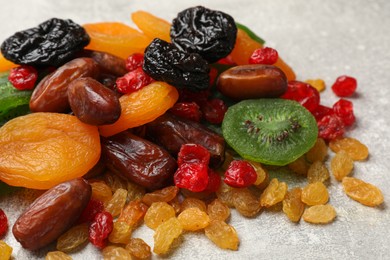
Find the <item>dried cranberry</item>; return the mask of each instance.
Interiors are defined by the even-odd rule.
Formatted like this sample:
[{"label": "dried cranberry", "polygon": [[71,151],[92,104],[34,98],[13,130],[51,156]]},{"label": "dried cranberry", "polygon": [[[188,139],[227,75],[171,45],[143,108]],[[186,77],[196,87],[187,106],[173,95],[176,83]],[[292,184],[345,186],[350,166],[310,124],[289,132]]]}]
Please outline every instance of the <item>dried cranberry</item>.
[{"label": "dried cranberry", "polygon": [[249,60],[249,64],[261,64],[272,65],[276,63],[278,59],[278,53],[275,49],[268,47],[263,47],[265,48],[260,48],[255,50],[251,56]]},{"label": "dried cranberry", "polygon": [[79,218],[77,222],[77,223],[81,223],[92,222],[97,214],[103,212],[104,208],[104,206],[103,202],[100,201],[95,199],[91,199],[82,213]]},{"label": "dried cranberry", "polygon": [[255,170],[251,164],[245,161],[241,160],[233,160],[229,165],[226,171],[225,170],[225,175],[224,182],[229,185],[233,187],[242,188],[247,187],[255,183],[257,179],[257,175]]},{"label": "dried cranberry", "polygon": [[209,122],[213,124],[218,124],[222,123],[223,119],[228,107],[226,105],[223,100],[215,98],[215,99],[208,100],[205,104],[201,106],[201,110],[205,119]]},{"label": "dried cranberry", "polygon": [[209,85],[212,86],[213,86],[216,81],[216,79],[218,75],[218,70],[216,68],[212,67],[211,66],[209,74],[210,80],[210,81]]},{"label": "dried cranberry", "polygon": [[333,106],[333,110],[336,115],[342,120],[345,126],[352,126],[355,121],[355,117],[353,111],[353,103],[350,101],[343,99],[338,100]]},{"label": "dried cranberry", "polygon": [[221,176],[215,171],[209,168],[208,171],[208,183],[206,189],[203,191],[207,192],[211,192],[210,193],[218,191],[221,184]]},{"label": "dried cranberry", "polygon": [[31,66],[24,65],[22,66],[16,67],[12,69],[11,70],[8,79],[15,88],[19,90],[30,90],[34,88],[38,75],[37,71],[35,68]]},{"label": "dried cranberry", "polygon": [[236,64],[233,59],[231,55],[229,55],[221,59],[216,63],[226,65],[231,65],[235,66]]},{"label": "dried cranberry", "polygon": [[8,219],[3,210],[1,208],[0,211],[0,238],[4,236],[8,230]]},{"label": "dried cranberry", "polygon": [[135,53],[131,55],[126,59],[126,63],[125,63],[127,71],[132,71],[138,68],[143,66],[144,60],[144,55],[141,53]]},{"label": "dried cranberry", "polygon": [[194,102],[201,106],[206,103],[209,96],[210,96],[210,92],[209,90],[197,91],[192,91],[188,89],[179,89],[179,102]]},{"label": "dried cranberry", "polygon": [[116,81],[117,89],[120,93],[127,94],[134,92],[144,87],[149,84],[154,80],[143,71],[142,67],[138,67],[138,68],[134,70],[129,72],[123,76],[118,78]]},{"label": "dried cranberry", "polygon": [[107,243],[107,239],[110,233],[112,232],[113,228],[113,218],[111,214],[107,212],[99,212],[101,213],[97,213],[94,219],[89,228],[89,239],[92,244],[98,248],[101,249],[105,247]]},{"label": "dried cranberry", "polygon": [[316,121],[318,121],[323,117],[327,115],[333,114],[333,109],[329,107],[321,105],[317,105],[319,106],[313,111],[311,111],[311,112],[316,119]]},{"label": "dried cranberry", "polygon": [[313,87],[309,84],[303,82],[297,81],[292,81],[288,82],[288,87],[286,92],[280,97],[286,99],[294,100],[298,102],[303,106],[310,111],[314,111],[318,106],[320,102],[320,96],[318,90]]},{"label": "dried cranberry", "polygon": [[183,145],[182,145],[180,150],[178,154],[178,158],[177,162],[179,167],[183,164],[188,163],[201,163],[207,166],[208,166],[210,158],[210,153],[206,148],[201,145],[197,144],[185,144]]},{"label": "dried cranberry", "polygon": [[334,84],[332,85],[332,89],[335,94],[340,97],[347,97],[352,95],[355,91],[357,87],[357,82],[355,78],[349,76],[345,76],[345,75],[337,78]]},{"label": "dried cranberry", "polygon": [[337,116],[333,114],[329,115],[327,115],[317,122],[318,128],[319,136],[327,141],[329,141],[343,136],[345,132],[345,126],[342,120]]},{"label": "dried cranberry", "polygon": [[174,105],[170,110],[171,113],[182,118],[184,118],[197,122],[199,122],[201,118],[201,113],[200,108],[197,103],[193,102],[179,102]]},{"label": "dried cranberry", "polygon": [[208,166],[203,163],[185,163],[180,165],[176,172],[174,176],[174,182],[176,186],[180,188],[184,188],[194,192],[198,192],[203,191],[206,189],[208,182]]}]

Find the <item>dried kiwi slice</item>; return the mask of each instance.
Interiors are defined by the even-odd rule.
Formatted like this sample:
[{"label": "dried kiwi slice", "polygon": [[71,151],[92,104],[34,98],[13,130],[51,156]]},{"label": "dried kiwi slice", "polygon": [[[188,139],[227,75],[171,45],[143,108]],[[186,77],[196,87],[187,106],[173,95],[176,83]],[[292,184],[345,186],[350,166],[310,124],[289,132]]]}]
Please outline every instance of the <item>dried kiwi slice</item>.
[{"label": "dried kiwi slice", "polygon": [[242,157],[246,159],[270,165],[285,165],[295,160],[308,151],[315,143],[318,133],[317,125],[315,120],[311,113],[295,101],[282,99],[258,99],[254,100],[244,100],[230,107],[225,115],[222,125],[222,133],[227,143]]}]

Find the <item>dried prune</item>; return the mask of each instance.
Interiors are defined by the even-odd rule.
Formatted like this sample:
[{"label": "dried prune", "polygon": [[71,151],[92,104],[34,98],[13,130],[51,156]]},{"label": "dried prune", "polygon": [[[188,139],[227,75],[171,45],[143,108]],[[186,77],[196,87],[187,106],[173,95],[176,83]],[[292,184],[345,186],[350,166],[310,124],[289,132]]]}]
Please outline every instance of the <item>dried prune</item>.
[{"label": "dried prune", "polygon": [[1,52],[5,58],[17,64],[58,66],[71,59],[76,52],[81,50],[89,43],[90,39],[84,28],[69,19],[65,20],[53,18],[42,23],[35,27],[22,31],[16,33],[4,41],[1,46]]},{"label": "dried prune", "polygon": [[210,62],[215,62],[222,58],[227,56],[232,50],[235,43],[237,32],[237,28],[234,19],[228,14],[218,11],[208,9],[202,6],[198,6],[186,9],[179,13],[177,17],[173,20],[170,33],[172,42],[174,44],[179,48],[189,52],[199,53],[202,57]]},{"label": "dried prune", "polygon": [[173,45],[160,39],[156,38],[151,43],[145,50],[143,69],[149,76],[158,81],[163,81],[178,88],[187,88],[195,90],[200,90],[207,89],[209,85],[209,68],[208,64],[199,54],[193,53],[189,53],[181,51]]}]

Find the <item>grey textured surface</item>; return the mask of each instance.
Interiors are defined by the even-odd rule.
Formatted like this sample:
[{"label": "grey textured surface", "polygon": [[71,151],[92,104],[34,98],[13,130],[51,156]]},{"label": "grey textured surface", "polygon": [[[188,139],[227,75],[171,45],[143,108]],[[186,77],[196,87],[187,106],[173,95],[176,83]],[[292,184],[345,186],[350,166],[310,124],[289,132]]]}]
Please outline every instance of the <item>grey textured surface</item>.
[{"label": "grey textured surface", "polygon": [[[218,249],[201,234],[185,234],[183,244],[166,258],[173,259],[390,259],[390,216],[388,206],[390,199],[390,163],[388,159],[390,114],[390,1],[385,0],[377,1],[359,0],[351,1],[261,0],[239,0],[190,1],[114,0],[109,1],[89,0],[78,1],[26,0],[17,0],[9,1],[1,0],[0,16],[2,20],[0,24],[0,40],[19,30],[33,26],[51,17],[70,18],[79,23],[106,21],[122,21],[130,24],[130,12],[141,9],[146,10],[170,21],[181,9],[200,4],[229,13],[238,21],[249,26],[266,40],[268,45],[276,48],[281,56],[295,69],[298,79],[323,78],[329,87],[321,96],[323,105],[332,105],[337,99],[330,90],[330,86],[339,75],[347,74],[358,78],[358,91],[351,99],[354,103],[357,125],[346,134],[355,137],[367,144],[370,150],[370,156],[367,161],[355,163],[354,176],[376,185],[384,192],[385,202],[380,208],[368,208],[350,199],[343,193],[341,185],[332,178],[330,186],[330,203],[336,208],[338,216],[334,223],[324,226],[308,224],[302,221],[298,224],[291,224],[283,214],[264,211],[255,219],[248,219],[241,217],[233,211],[230,223],[236,228],[241,241],[239,250],[235,252]],[[29,203],[29,194],[18,194],[12,197],[0,198],[0,207],[9,215],[11,224]],[[45,251],[31,253],[21,248],[10,233],[3,239],[14,248],[13,259],[35,259],[44,258]],[[100,259],[99,251],[90,246],[70,255],[75,259]],[[148,228],[144,227],[135,232],[134,236],[142,237],[152,246],[153,234]],[[290,186],[303,185],[305,181],[291,176],[282,176]]]}]

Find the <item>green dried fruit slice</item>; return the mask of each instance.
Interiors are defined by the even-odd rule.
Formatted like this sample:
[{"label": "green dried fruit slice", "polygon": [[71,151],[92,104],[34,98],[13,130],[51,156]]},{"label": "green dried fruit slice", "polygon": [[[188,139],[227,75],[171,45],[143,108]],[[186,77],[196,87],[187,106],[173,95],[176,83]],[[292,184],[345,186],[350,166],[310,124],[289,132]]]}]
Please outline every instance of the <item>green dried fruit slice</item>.
[{"label": "green dried fruit slice", "polygon": [[295,160],[304,154],[315,144],[318,134],[318,130],[316,120],[308,110],[295,101],[282,99],[257,99],[255,100],[244,100],[230,107],[225,115],[222,125],[222,132],[226,141],[242,158],[270,165],[285,165]]}]

